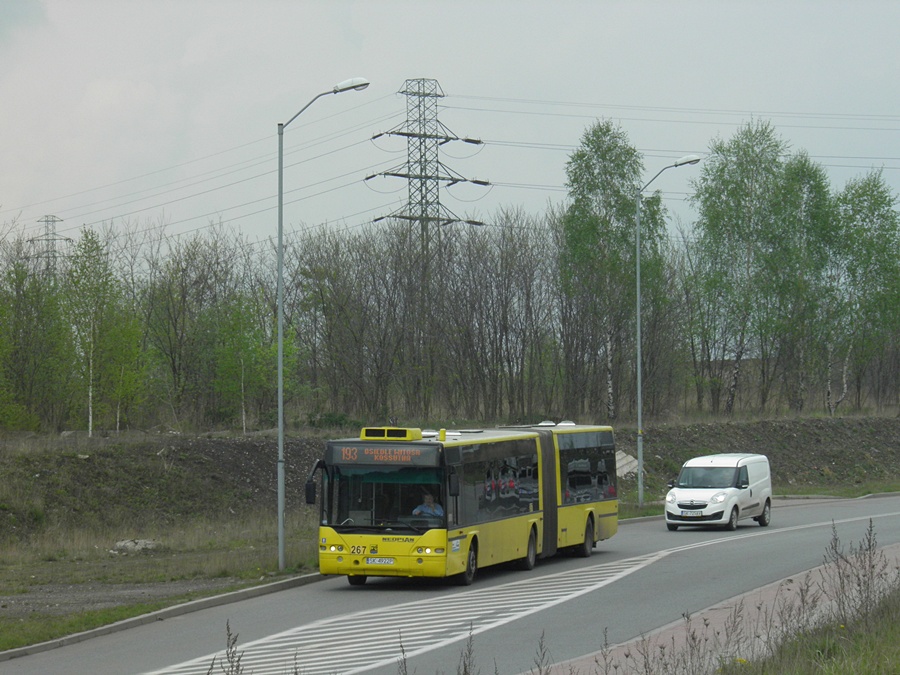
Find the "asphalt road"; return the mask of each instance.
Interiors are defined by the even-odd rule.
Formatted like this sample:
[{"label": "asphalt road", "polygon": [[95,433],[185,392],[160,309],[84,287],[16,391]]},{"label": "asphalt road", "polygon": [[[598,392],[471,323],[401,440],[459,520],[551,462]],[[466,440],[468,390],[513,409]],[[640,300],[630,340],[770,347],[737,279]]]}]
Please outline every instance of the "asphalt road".
[{"label": "asphalt road", "polygon": [[333,578],[174,616],[162,614],[159,620],[0,663],[3,675],[68,673],[115,674],[141,673],[206,674],[216,657],[215,672],[220,674],[227,626],[236,637],[244,674],[398,673],[398,657],[405,653],[407,673],[456,673],[462,651],[472,642],[476,670],[507,675],[533,670],[540,639],[554,663],[593,653],[604,645],[628,641],[727,599],[821,565],[834,526],[845,547],[862,541],[871,518],[880,546],[900,543],[900,495],[865,499],[777,502],[770,527],[762,528],[751,521],[742,522],[736,532],[685,528],[669,533],[660,518],[623,522],[616,537],[600,544],[590,559],[561,556],[540,562],[531,573],[508,569],[482,570],[473,587],[461,588],[447,582],[371,579],[364,587],[350,587],[344,578]]}]

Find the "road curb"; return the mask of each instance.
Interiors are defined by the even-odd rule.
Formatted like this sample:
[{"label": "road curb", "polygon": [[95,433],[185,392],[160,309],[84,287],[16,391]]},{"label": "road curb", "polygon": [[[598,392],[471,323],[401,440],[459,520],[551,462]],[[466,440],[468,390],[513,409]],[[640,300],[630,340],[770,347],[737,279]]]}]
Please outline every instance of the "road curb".
[{"label": "road curb", "polygon": [[316,573],[292,577],[277,581],[191,601],[162,609],[89,630],[36,644],[0,652],[0,662],[46,651],[105,635],[202,610],[298,587],[324,579],[322,575]]}]

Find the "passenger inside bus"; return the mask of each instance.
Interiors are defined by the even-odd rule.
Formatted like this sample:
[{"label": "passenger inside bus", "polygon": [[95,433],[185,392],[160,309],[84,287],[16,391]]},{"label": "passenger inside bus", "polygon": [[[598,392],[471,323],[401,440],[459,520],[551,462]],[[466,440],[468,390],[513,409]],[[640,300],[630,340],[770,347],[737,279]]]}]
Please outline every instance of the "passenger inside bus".
[{"label": "passenger inside bus", "polygon": [[423,503],[412,510],[412,515],[433,516],[439,517],[444,515],[444,512],[441,506],[434,501],[434,497],[430,492],[423,490]]}]

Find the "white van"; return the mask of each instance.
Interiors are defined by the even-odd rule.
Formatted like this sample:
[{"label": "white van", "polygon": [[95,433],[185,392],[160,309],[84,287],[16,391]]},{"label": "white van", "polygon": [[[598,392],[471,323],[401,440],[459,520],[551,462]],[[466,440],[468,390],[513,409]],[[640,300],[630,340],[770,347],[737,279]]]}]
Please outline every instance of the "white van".
[{"label": "white van", "polygon": [[685,525],[718,525],[734,531],[739,520],[751,518],[764,527],[770,524],[772,489],[769,463],[766,456],[759,454],[716,454],[691,459],[684,463],[677,479],[669,483],[670,490],[666,496],[665,515],[667,528],[672,532]]}]

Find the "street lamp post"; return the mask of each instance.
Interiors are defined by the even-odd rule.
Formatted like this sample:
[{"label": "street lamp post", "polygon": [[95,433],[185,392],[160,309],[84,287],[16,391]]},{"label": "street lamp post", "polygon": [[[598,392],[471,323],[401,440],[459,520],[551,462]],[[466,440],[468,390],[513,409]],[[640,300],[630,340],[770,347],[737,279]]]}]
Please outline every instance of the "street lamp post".
[{"label": "street lamp post", "polygon": [[351,78],[336,85],[330,90],[318,94],[285,123],[278,123],[278,224],[277,247],[277,410],[278,448],[277,473],[278,543],[278,560],[279,570],[285,570],[284,526],[285,506],[284,439],[284,396],[283,373],[283,134],[286,127],[319,98],[329,94],[337,94],[351,90],[361,91],[370,85],[366,78]]},{"label": "street lamp post", "polygon": [[644,186],[637,191],[635,198],[636,226],[635,240],[636,244],[636,387],[637,421],[638,505],[643,508],[644,500],[642,404],[642,379],[641,314],[641,251],[640,236],[641,226],[640,222],[642,193],[646,190],[653,181],[667,169],[696,164],[700,161],[700,157],[696,155],[687,155],[668,165],[659,170]]}]

